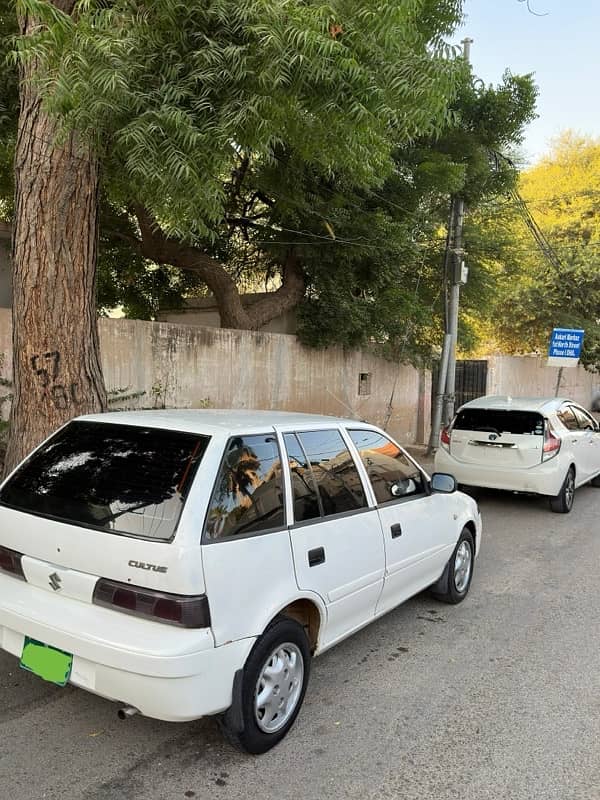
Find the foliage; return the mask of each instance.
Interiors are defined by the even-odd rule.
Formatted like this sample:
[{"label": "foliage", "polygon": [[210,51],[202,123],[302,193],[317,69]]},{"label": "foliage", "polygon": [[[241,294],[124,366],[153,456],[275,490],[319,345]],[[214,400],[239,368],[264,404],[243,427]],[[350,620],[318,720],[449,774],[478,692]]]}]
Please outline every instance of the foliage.
[{"label": "foliage", "polygon": [[487,260],[496,284],[481,333],[506,352],[546,352],[552,327],[582,328],[586,331],[582,362],[589,368],[600,369],[600,270],[598,266],[600,254],[600,141],[566,132],[557,140],[548,156],[521,176],[520,192],[561,262],[560,269],[549,263],[537,247],[515,205],[506,201],[491,218],[482,216],[477,222],[480,251]]},{"label": "foliage", "polygon": [[439,130],[447,114],[447,104],[461,67],[451,58],[442,38],[458,21],[460,0],[383,0],[373,7],[358,0],[334,0],[328,3],[300,0],[187,0],[164,0],[141,4],[136,0],[81,0],[70,17],[43,0],[19,0],[19,8],[44,22],[37,35],[18,41],[22,58],[35,58],[46,67],[41,83],[49,108],[59,114],[66,126],[83,132],[95,142],[114,188],[147,207],[172,235],[214,238],[223,214],[223,180],[231,171],[237,151],[251,151],[259,158],[271,159],[274,149],[282,143],[324,171],[341,168],[361,184],[377,184],[391,170],[392,143]]},{"label": "foliage", "polygon": [[[499,87],[483,86],[444,43],[459,17],[460,0],[383,0],[375,6],[353,0],[325,3],[295,0],[156,2],[82,0],[71,18],[41,0],[19,0],[19,7],[46,22],[37,35],[19,43],[22,58],[36,57],[46,66],[41,83],[48,106],[62,118],[65,130],[74,126],[93,140],[102,159],[101,233],[99,255],[99,305],[103,313],[119,304],[127,315],[153,319],[161,306],[178,307],[188,295],[207,292],[202,276],[171,261],[155,246],[150,255],[140,239],[139,205],[152,213],[162,232],[185,242],[241,288],[281,287],[291,254],[298,261],[307,293],[299,309],[301,339],[312,346],[374,344],[385,356],[427,362],[441,342],[443,323],[441,276],[449,196],[461,193],[472,210],[515,183],[516,171],[489,153],[516,145],[534,112],[536,90],[530,77],[505,75]],[[492,281],[488,271],[474,270],[463,296],[462,343],[467,347],[478,333],[470,316]]]},{"label": "foliage", "polygon": [[0,0],[0,74],[3,78],[0,82],[0,221],[8,221],[11,217],[13,208],[13,178],[12,174],[16,133],[16,116],[18,105],[18,84],[16,70],[7,64],[12,45],[12,38],[17,32],[17,22],[13,3],[8,0]]},{"label": "foliage", "polygon": [[[395,151],[395,170],[380,192],[340,193],[340,202],[348,214],[346,226],[338,235],[355,241],[354,247],[314,248],[314,290],[301,310],[301,337],[312,345],[376,342],[383,354],[419,362],[430,362],[441,342],[443,333],[442,263],[445,250],[449,195],[460,195],[467,200],[471,213],[516,185],[517,173],[507,160],[493,157],[494,152],[520,142],[523,128],[534,116],[536,90],[530,75],[517,77],[506,74],[498,87],[484,86],[465,75],[453,106],[452,123],[437,137],[418,140]],[[495,284],[493,273],[473,262],[469,281],[462,294],[462,314],[459,335],[463,350],[472,347],[478,335],[472,318]],[[307,194],[312,215],[315,209],[314,194]]]}]

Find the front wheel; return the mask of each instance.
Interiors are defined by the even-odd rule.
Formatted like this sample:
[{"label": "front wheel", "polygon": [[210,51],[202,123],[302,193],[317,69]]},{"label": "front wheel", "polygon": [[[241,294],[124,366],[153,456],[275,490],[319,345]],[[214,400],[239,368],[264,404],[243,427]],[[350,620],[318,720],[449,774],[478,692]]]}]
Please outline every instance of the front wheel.
[{"label": "front wheel", "polygon": [[462,531],[453,553],[439,581],[431,588],[431,592],[434,597],[442,602],[456,605],[464,600],[468,593],[471,584],[473,573],[475,551],[473,535],[469,529],[465,527]]},{"label": "front wheel", "polygon": [[569,513],[573,506],[575,487],[575,473],[573,467],[570,467],[565,478],[560,491],[556,497],[551,497],[549,502],[551,511],[557,513]]},{"label": "front wheel", "polygon": [[295,621],[287,618],[280,618],[275,621],[257,641],[244,667],[239,697],[234,697],[234,705],[221,719],[221,725],[230,741],[240,749],[252,754],[260,754],[269,750],[282,740],[292,726],[300,710],[308,683],[311,656],[307,637],[301,625]]}]

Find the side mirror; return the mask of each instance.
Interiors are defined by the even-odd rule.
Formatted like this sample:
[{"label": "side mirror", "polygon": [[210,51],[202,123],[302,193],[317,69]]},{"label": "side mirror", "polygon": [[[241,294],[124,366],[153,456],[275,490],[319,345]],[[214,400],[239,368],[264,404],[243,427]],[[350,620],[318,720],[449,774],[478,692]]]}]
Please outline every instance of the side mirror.
[{"label": "side mirror", "polygon": [[451,494],[457,490],[457,484],[455,479],[452,475],[443,473],[433,473],[431,480],[431,486],[432,492]]}]

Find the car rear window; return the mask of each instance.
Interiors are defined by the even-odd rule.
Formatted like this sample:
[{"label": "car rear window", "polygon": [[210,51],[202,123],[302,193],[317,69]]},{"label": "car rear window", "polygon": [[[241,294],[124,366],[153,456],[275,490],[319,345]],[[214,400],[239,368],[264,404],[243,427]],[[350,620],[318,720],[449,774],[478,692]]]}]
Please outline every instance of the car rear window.
[{"label": "car rear window", "polygon": [[196,469],[206,449],[209,437],[144,427],[84,421],[75,421],[64,427],[26,461],[0,491],[0,503],[22,511],[90,528],[167,542],[173,537]]},{"label": "car rear window", "polygon": [[521,435],[537,435],[542,436],[544,432],[544,421],[542,415],[536,412],[514,410],[497,410],[473,408],[467,408],[459,412],[452,428],[457,430],[480,431]]}]

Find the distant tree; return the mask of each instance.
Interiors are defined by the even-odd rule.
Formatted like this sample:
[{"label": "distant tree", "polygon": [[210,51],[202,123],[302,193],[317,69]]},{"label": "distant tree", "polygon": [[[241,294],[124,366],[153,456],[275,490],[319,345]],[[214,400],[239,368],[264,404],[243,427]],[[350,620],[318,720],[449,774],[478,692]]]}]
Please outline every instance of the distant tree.
[{"label": "distant tree", "polygon": [[[341,240],[339,247],[312,248],[310,294],[301,309],[301,337],[314,345],[376,342],[383,354],[429,364],[443,336],[442,262],[445,244],[450,195],[461,195],[465,200],[470,214],[517,186],[518,172],[509,161],[494,154],[513,150],[522,140],[524,128],[535,115],[536,88],[531,77],[505,74],[499,86],[485,86],[466,70],[450,107],[449,123],[436,136],[422,137],[394,151],[395,171],[376,192],[359,192],[339,185],[333,205],[328,185],[322,193],[312,187],[305,195],[310,202],[306,216],[295,224],[304,229],[318,230],[314,213],[318,199],[322,204],[322,215],[331,206],[329,219]],[[493,282],[486,269],[469,260],[472,272],[463,293],[460,338],[463,349],[472,345],[478,336],[470,318],[485,299]]]},{"label": "distant tree", "polygon": [[556,140],[550,152],[539,164],[522,174],[518,188],[529,209],[563,265],[558,267],[544,258],[524,222],[518,205],[507,198],[477,221],[475,251],[487,262],[494,286],[483,314],[481,334],[489,343],[509,352],[546,352],[552,327],[583,328],[586,332],[582,362],[590,369],[600,369],[600,141],[566,131]]}]

